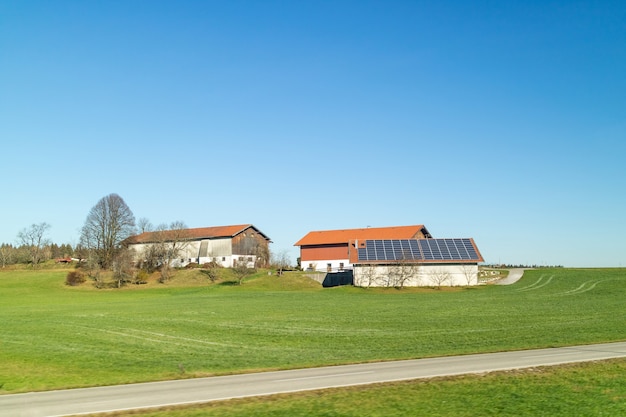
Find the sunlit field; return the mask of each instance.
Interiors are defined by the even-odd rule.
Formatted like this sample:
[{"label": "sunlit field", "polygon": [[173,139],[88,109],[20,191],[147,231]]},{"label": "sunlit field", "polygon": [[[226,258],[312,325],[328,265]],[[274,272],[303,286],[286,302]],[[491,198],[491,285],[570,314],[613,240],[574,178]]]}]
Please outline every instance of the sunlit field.
[{"label": "sunlit field", "polygon": [[246,281],[242,286],[211,284],[201,279],[192,286],[176,286],[176,277],[170,284],[99,290],[89,285],[70,287],[64,285],[66,271],[0,271],[0,393],[100,385],[370,361],[401,359],[626,340],[623,300],[626,295],[626,269],[546,269],[526,272],[523,279],[511,286],[490,285],[446,290],[424,289],[364,289],[348,287],[323,288],[296,274],[279,277],[260,274]]}]

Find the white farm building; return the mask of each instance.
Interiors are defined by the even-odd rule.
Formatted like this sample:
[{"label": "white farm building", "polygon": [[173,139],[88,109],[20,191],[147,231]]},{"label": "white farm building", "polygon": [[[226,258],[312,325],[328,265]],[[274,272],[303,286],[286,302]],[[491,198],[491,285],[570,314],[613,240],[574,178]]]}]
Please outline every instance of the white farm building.
[{"label": "white farm building", "polygon": [[355,240],[350,243],[350,262],[353,268],[353,282],[355,286],[368,287],[392,287],[425,286],[435,287],[448,286],[469,286],[478,284],[478,263],[483,262],[483,258],[473,240],[469,238],[451,239],[429,239],[364,240]]},{"label": "white farm building", "polygon": [[140,262],[149,248],[154,245],[166,245],[171,248],[176,246],[176,258],[171,261],[172,266],[184,266],[190,263],[204,264],[213,262],[224,267],[233,267],[239,262],[244,262],[252,266],[266,267],[269,261],[269,244],[272,240],[251,224],[236,225],[153,232],[146,232],[129,238],[123,243],[135,252],[135,259]]}]

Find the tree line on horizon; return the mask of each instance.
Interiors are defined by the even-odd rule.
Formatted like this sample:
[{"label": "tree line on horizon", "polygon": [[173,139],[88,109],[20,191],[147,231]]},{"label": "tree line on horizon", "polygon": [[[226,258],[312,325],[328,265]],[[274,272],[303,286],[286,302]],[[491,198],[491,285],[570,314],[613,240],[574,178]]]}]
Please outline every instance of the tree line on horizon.
[{"label": "tree line on horizon", "polygon": [[[124,241],[134,235],[148,231],[153,232],[179,230],[186,230],[186,226],[182,220],[154,227],[147,219],[143,218],[136,221],[134,215],[121,196],[115,194],[111,194],[101,198],[89,212],[81,229],[79,243],[74,247],[69,244],[60,244],[52,242],[48,237],[48,232],[52,225],[45,222],[34,224],[21,230],[17,235],[16,244],[8,243],[0,243],[0,264],[4,266],[17,263],[30,264],[34,267],[50,259],[65,260],[69,259],[92,260],[102,268],[107,269],[112,267],[118,257],[124,250]],[[168,237],[174,235],[168,232]]]},{"label": "tree line on horizon", "polygon": [[[25,265],[34,263],[32,255],[33,247],[30,245],[19,243],[15,245],[10,243],[2,243],[0,246],[0,267],[3,268],[10,265],[23,264]],[[77,258],[77,253],[81,252],[80,246],[73,247],[69,244],[60,244],[48,242],[40,247],[39,252],[40,253],[36,263],[41,263],[53,259],[65,260],[75,258]]]},{"label": "tree line on horizon", "polygon": [[[81,231],[79,243],[75,248],[68,244],[60,244],[54,243],[47,237],[51,225],[45,222],[34,224],[21,230],[18,234],[16,244],[4,243],[0,246],[0,264],[3,266],[20,263],[29,264],[34,268],[43,262],[51,259],[66,260],[71,258],[92,261],[102,268],[107,269],[111,267],[116,256],[125,250],[121,242],[137,232],[134,214],[119,195],[113,193],[102,198],[89,212]],[[143,226],[148,228],[148,222],[144,221]]]}]

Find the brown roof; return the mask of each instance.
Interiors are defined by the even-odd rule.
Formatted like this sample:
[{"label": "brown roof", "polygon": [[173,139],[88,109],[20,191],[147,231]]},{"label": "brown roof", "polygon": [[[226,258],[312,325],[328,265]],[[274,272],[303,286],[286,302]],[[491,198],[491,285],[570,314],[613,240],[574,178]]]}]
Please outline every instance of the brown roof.
[{"label": "brown roof", "polygon": [[375,228],[346,229],[338,230],[314,231],[310,232],[293,245],[296,246],[302,246],[328,244],[348,243],[352,240],[371,239],[408,239],[421,237],[419,232],[422,232],[426,237],[430,237],[430,234],[424,225],[414,225],[410,226],[381,227]]},{"label": "brown roof", "polygon": [[[186,229],[184,233],[185,238],[193,240],[227,237],[232,237],[240,233],[249,228],[252,228],[267,240],[271,240],[267,236],[257,229],[251,224],[245,224],[241,225],[234,225]],[[128,238],[127,242],[133,244],[155,242],[158,232],[145,232],[138,235]]]}]

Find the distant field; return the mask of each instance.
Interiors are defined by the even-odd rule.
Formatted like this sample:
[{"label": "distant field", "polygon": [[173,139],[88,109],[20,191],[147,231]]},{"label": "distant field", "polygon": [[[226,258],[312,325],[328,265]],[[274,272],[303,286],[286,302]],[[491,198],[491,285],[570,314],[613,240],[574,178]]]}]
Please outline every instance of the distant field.
[{"label": "distant field", "polygon": [[191,377],[238,372],[433,356],[626,340],[623,302],[626,294],[626,269],[548,269],[527,271],[523,279],[513,286],[491,285],[468,289],[442,290],[371,290],[348,287],[324,289],[297,275],[276,276],[258,275],[241,286],[210,285],[201,279],[191,286],[176,286],[176,278],[171,284],[116,290],[96,290],[89,286],[75,288],[64,286],[65,271],[0,271],[0,393]]}]

